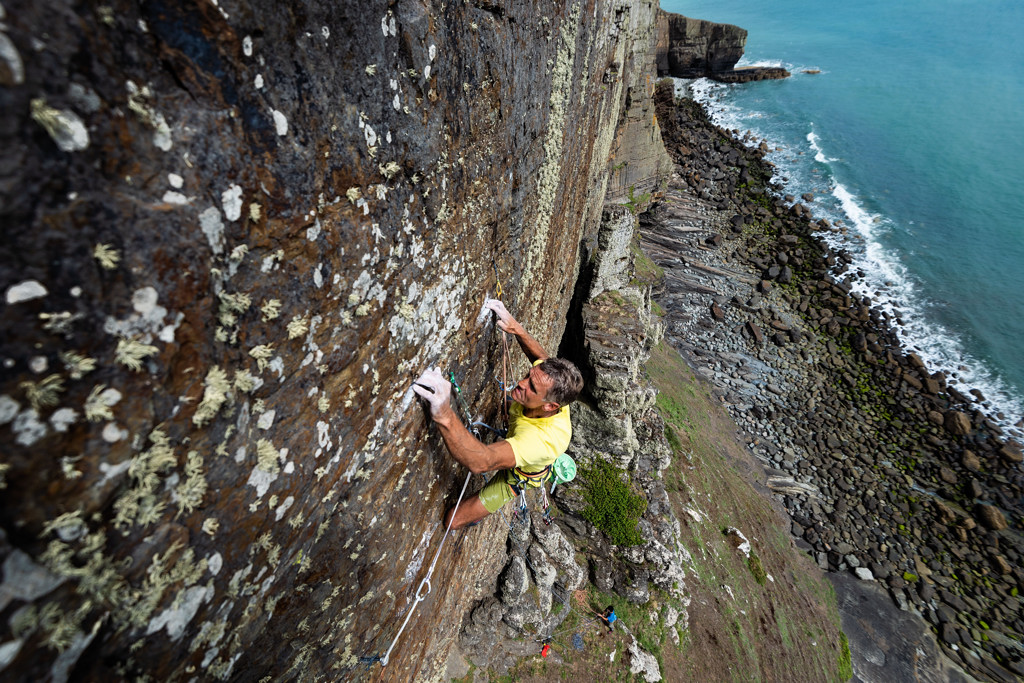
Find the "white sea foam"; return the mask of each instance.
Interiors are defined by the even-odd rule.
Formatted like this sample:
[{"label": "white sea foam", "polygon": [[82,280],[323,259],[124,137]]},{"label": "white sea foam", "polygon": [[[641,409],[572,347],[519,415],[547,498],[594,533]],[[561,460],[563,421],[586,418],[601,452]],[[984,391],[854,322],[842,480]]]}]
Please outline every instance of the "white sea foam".
[{"label": "white sea foam", "polygon": [[814,157],[816,161],[823,164],[838,161],[838,159],[827,157],[819,145],[819,138],[813,130],[807,136],[808,143],[814,152]]},{"label": "white sea foam", "polygon": [[[754,145],[765,139],[774,151],[767,156],[775,166],[775,181],[782,182],[786,193],[797,195],[814,190],[825,180],[829,188],[828,194],[819,197],[812,207],[816,217],[842,221],[848,230],[818,234],[830,247],[847,251],[854,258],[847,272],[853,293],[871,298],[875,307],[900,323],[893,326],[902,347],[907,351],[917,353],[932,371],[941,370],[951,385],[966,395],[972,389],[979,389],[986,397],[985,412],[1010,435],[1023,438],[1024,432],[1013,425],[1024,413],[1024,400],[981,360],[970,353],[963,336],[934,321],[933,313],[941,304],[930,300],[920,284],[911,275],[898,254],[884,243],[886,235],[897,227],[885,216],[872,212],[854,190],[833,179],[838,159],[827,156],[827,145],[813,129],[805,136],[806,149],[797,148],[804,142],[795,141],[792,148],[771,129],[772,119],[762,112],[744,110],[728,102],[728,87],[702,78],[690,84],[691,96],[705,106],[713,123],[721,127],[751,133]],[[817,165],[808,163],[807,158],[813,158]]]}]

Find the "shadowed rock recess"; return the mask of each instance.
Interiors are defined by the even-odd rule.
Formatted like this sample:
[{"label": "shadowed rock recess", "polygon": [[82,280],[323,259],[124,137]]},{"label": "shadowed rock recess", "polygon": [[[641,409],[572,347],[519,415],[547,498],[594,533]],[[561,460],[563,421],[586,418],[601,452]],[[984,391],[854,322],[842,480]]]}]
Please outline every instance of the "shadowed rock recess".
[{"label": "shadowed rock recess", "polygon": [[[655,189],[670,167],[651,104],[657,5],[652,2],[237,2],[76,4],[18,0],[0,7],[0,224],[6,253],[0,265],[0,437],[4,441],[0,475],[0,673],[13,680],[262,680],[352,680],[365,675],[399,632],[440,543],[442,511],[457,498],[466,472],[452,462],[409,389],[411,378],[430,364],[455,373],[468,412],[495,418],[502,343],[480,306],[497,291],[543,345],[558,348],[582,271],[590,271],[605,200],[639,197]],[[388,681],[438,678],[466,611],[493,586],[506,557],[499,517],[440,553],[427,596],[389,656]],[[573,562],[562,541],[537,532],[553,562]]]}]

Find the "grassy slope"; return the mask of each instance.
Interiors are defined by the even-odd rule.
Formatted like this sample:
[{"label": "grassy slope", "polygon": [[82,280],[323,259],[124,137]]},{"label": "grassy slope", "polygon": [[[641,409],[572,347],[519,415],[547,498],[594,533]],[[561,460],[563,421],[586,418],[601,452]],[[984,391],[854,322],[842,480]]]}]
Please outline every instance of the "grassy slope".
[{"label": "grassy slope", "polygon": [[[694,561],[687,569],[687,592],[690,597],[688,629],[677,629],[681,645],[675,646],[663,621],[666,608],[677,601],[655,589],[648,605],[629,605],[620,598],[599,593],[592,585],[575,595],[571,603],[573,612],[555,633],[549,658],[533,657],[521,661],[507,676],[497,677],[488,672],[472,671],[464,681],[633,680],[625,650],[631,640],[622,630],[605,637],[591,612],[614,602],[621,621],[658,658],[666,681],[845,681],[852,673],[832,589],[810,558],[792,545],[784,512],[772,507],[767,494],[756,481],[762,476],[739,440],[734,423],[675,351],[664,342],[655,349],[647,366],[647,375],[659,390],[658,404],[676,455],[664,481],[682,527],[681,542]],[[752,544],[753,563],[731,544],[722,530],[736,526]],[[657,279],[659,269],[636,250],[636,275],[642,282]],[[574,632],[583,636],[584,650],[579,652],[571,646]]]}]

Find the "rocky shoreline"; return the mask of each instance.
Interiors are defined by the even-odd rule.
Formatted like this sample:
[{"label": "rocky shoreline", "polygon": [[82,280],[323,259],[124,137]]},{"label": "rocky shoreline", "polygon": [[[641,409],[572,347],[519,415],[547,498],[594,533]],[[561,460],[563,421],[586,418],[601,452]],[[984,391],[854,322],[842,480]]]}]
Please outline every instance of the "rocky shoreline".
[{"label": "rocky shoreline", "polygon": [[642,247],[665,272],[664,284],[654,297],[666,310],[666,336],[700,375],[717,387],[717,395],[749,437],[749,447],[767,469],[769,487],[782,496],[792,520],[792,533],[826,571],[846,572],[881,585],[899,608],[923,617],[951,660],[978,678],[1003,681],[1024,675],[1024,612],[1018,592],[1024,587],[1022,519],[1024,494],[1020,445],[1006,436],[972,397],[960,393],[914,355],[900,350],[891,320],[874,309],[869,299],[851,294],[844,252],[832,252],[814,234],[836,227],[814,219],[811,209],[774,189],[765,147],[746,146],[738,133],[715,128],[694,101],[673,102],[671,85],[662,84],[657,92],[658,119],[679,171],[660,201],[641,222]]}]

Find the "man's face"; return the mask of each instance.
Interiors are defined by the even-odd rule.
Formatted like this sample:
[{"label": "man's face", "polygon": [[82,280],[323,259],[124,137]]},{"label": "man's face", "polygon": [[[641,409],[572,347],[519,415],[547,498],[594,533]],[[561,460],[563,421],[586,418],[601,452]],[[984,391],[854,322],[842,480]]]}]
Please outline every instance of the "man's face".
[{"label": "man's face", "polygon": [[527,409],[539,408],[550,402],[546,398],[548,392],[553,385],[553,380],[537,367],[532,367],[529,372],[516,386],[510,393],[510,398]]}]

